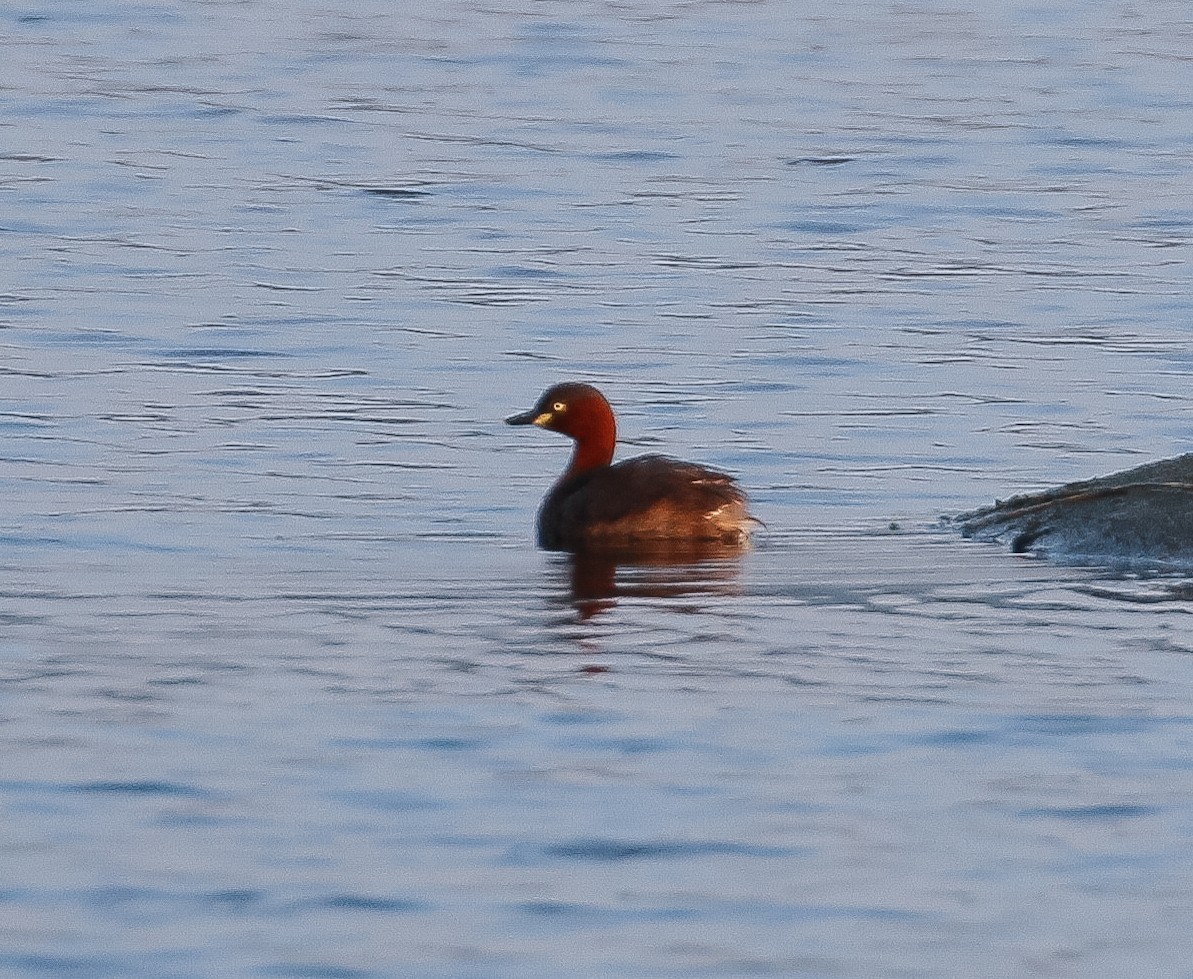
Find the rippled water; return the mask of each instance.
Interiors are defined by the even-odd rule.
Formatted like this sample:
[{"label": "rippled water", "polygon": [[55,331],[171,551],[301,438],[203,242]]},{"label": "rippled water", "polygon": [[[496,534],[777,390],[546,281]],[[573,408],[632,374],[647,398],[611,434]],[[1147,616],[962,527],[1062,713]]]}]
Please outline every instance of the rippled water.
[{"label": "rippled water", "polygon": [[[0,12],[0,813],[0,973],[21,977],[737,976],[1187,976],[1193,915],[1193,603],[1188,579],[1058,567],[955,538],[935,518],[991,500],[1189,449],[1193,15],[1182,2],[1032,6],[744,3],[405,5],[250,2],[32,3]],[[664,450],[737,472],[768,529],[745,559],[691,567],[591,568],[533,549],[533,510],[567,456],[562,440],[499,423],[561,377],[597,381],[620,409],[623,451]]]}]

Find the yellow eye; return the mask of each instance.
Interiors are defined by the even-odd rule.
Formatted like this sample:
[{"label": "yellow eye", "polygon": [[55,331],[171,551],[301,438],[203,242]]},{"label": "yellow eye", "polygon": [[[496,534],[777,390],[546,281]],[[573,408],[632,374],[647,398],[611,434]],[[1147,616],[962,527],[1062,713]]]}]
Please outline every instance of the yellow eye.
[{"label": "yellow eye", "polygon": [[565,412],[567,405],[563,402],[555,402],[552,407],[553,412],[560,413]]}]

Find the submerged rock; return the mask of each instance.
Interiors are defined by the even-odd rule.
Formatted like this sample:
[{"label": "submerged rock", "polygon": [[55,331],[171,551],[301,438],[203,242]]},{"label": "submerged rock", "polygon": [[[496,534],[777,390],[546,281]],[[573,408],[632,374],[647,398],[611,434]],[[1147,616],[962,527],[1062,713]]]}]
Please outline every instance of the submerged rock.
[{"label": "submerged rock", "polygon": [[1122,564],[1151,564],[1193,567],[1193,452],[1095,479],[1071,483],[1039,493],[1021,495],[951,518],[965,536],[978,540],[1008,543],[1012,551],[1036,553],[1064,561]]}]

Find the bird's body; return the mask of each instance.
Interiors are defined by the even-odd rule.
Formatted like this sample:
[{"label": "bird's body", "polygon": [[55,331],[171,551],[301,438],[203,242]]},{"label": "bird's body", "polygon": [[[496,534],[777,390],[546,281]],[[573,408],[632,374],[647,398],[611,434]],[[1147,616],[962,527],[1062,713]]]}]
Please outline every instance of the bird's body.
[{"label": "bird's body", "polygon": [[546,549],[580,551],[705,544],[739,546],[747,541],[753,520],[748,513],[746,496],[732,477],[720,471],[660,455],[646,455],[611,464],[617,435],[613,412],[602,394],[588,384],[564,383],[549,389],[532,410],[506,419],[511,425],[533,424],[568,435],[577,443],[569,466],[544,499],[538,515],[538,543]]}]

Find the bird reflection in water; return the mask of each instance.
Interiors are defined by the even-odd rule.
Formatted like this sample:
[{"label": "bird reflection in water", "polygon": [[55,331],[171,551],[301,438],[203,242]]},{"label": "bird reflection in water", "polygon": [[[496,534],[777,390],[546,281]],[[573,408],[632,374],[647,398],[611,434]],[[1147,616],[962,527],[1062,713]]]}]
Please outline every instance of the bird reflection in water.
[{"label": "bird reflection in water", "polygon": [[747,548],[740,546],[720,545],[709,542],[692,542],[683,546],[677,545],[614,549],[560,555],[558,567],[567,571],[571,603],[583,621],[615,607],[622,598],[670,599],[696,595],[726,596],[740,593],[741,558]]}]

